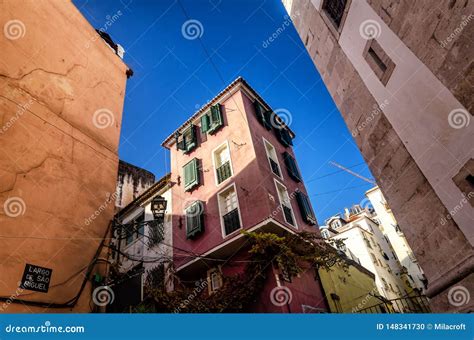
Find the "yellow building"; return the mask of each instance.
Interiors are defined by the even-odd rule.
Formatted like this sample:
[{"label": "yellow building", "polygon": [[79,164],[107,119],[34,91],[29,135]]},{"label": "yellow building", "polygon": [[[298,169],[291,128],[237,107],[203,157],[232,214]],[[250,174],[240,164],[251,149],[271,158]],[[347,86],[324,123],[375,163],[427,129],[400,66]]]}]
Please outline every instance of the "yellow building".
[{"label": "yellow building", "polygon": [[[384,299],[380,295],[375,283],[375,275],[354,261],[346,258],[347,267],[339,264],[333,266],[329,269],[320,268],[318,272],[331,313],[355,313],[367,311],[370,312],[371,308],[382,303]],[[373,309],[384,313],[378,307]],[[387,309],[385,312],[389,312]]]}]

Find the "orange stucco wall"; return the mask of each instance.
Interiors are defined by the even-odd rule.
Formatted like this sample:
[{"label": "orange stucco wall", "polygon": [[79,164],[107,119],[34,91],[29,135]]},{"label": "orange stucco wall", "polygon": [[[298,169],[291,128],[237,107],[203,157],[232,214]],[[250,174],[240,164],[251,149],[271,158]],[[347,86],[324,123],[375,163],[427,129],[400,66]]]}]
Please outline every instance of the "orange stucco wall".
[{"label": "orange stucco wall", "polygon": [[[63,303],[73,298],[79,290],[83,279],[84,267],[90,263],[112,216],[118,159],[117,154],[126,79],[126,66],[97,35],[93,28],[69,1],[7,1],[0,2],[0,26],[4,28],[0,43],[0,236],[0,297],[55,303]],[[49,293],[40,293],[17,289],[26,263],[53,269]],[[87,286],[75,307],[47,311],[89,311],[90,285]],[[38,312],[46,309],[16,304],[6,305],[0,300],[0,310],[6,312]]]}]

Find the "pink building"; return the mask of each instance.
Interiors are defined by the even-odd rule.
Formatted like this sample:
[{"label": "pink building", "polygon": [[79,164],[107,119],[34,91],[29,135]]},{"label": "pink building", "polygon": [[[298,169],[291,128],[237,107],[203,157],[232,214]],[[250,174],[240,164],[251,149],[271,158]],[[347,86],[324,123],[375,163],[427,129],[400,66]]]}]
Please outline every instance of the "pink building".
[{"label": "pink building", "polygon": [[[220,276],[234,274],[243,269],[234,260],[246,258],[245,238],[241,230],[273,232],[279,234],[296,232],[306,230],[317,231],[317,222],[296,162],[292,148],[294,133],[277,117],[272,116],[272,109],[242,78],[238,78],[190,118],[161,144],[171,151],[172,210],[173,244],[175,254],[174,263],[178,276],[185,280],[199,280],[207,277],[210,292],[220,287],[222,281]],[[258,302],[250,311],[269,312],[285,312],[326,311],[327,307],[317,275],[308,272],[288,283],[281,279],[277,269],[270,268],[269,278]],[[286,285],[292,292],[291,304],[276,307],[270,300],[270,292],[274,287]],[[217,267],[210,258],[227,259],[226,265]],[[201,255],[187,257],[182,254],[196,254]]]}]

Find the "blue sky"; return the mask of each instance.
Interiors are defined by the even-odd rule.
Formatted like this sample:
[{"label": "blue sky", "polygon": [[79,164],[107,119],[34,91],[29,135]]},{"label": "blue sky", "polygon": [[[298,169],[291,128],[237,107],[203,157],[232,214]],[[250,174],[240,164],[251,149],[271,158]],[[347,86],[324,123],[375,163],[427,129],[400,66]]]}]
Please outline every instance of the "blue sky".
[{"label": "blue sky", "polygon": [[[280,0],[179,0],[161,0],[157,1],[135,0],[107,1],[73,0],[77,7],[95,28],[105,27],[114,40],[123,46],[126,52],[124,60],[134,71],[134,76],[128,80],[123,117],[119,155],[121,159],[151,171],[159,178],[169,170],[168,152],[161,146],[161,142],[192,114],[238,76],[242,76],[275,109],[286,109],[292,114],[291,127],[297,136],[294,142],[297,159],[319,223],[348,206],[360,202],[371,185],[330,165],[328,161],[335,161],[357,172],[367,177],[372,177],[343,120],[292,24],[285,24],[286,13]],[[201,39],[188,40],[182,33],[183,24],[189,19],[198,20],[202,26]],[[279,27],[283,30],[272,43],[264,43]],[[115,15],[112,25],[107,25],[107,20]]]}]

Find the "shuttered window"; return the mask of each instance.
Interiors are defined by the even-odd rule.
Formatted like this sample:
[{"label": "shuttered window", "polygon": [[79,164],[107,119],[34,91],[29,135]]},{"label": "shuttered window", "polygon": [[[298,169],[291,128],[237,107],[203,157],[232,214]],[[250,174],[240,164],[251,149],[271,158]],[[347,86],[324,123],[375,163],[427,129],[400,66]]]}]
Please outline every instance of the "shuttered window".
[{"label": "shuttered window", "polygon": [[198,160],[195,158],[189,162],[183,167],[184,177],[184,187],[185,191],[188,191],[200,184],[199,183],[198,161]]},{"label": "shuttered window", "polygon": [[298,204],[303,220],[307,223],[311,225],[315,225],[316,223],[316,219],[312,208],[311,203],[307,195],[297,190],[296,194]]},{"label": "shuttered window", "polygon": [[275,129],[277,136],[277,137],[280,142],[280,143],[286,147],[292,146],[293,144],[291,135],[287,128],[281,127],[277,129]]},{"label": "shuttered window", "polygon": [[217,105],[213,105],[208,113],[201,116],[201,133],[207,133],[212,134],[216,131],[223,126],[223,121],[222,108],[220,104],[215,104]]},{"label": "shuttered window", "polygon": [[188,153],[194,149],[197,145],[197,140],[195,127],[194,125],[190,125],[187,129],[183,131],[182,135],[176,134],[176,141],[177,149],[180,150],[185,151],[183,152]]},{"label": "shuttered window", "polygon": [[265,109],[258,101],[254,101],[253,105],[255,110],[256,116],[258,120],[267,130],[271,130],[271,127],[272,129],[270,118],[271,120],[271,112]]},{"label": "shuttered window", "polygon": [[301,182],[301,175],[298,168],[295,159],[288,153],[286,151],[283,155],[284,160],[289,176],[298,182]]},{"label": "shuttered window", "polygon": [[195,237],[204,231],[204,204],[200,201],[196,201],[189,206],[185,209],[186,227],[186,235],[187,239],[191,239]]}]

